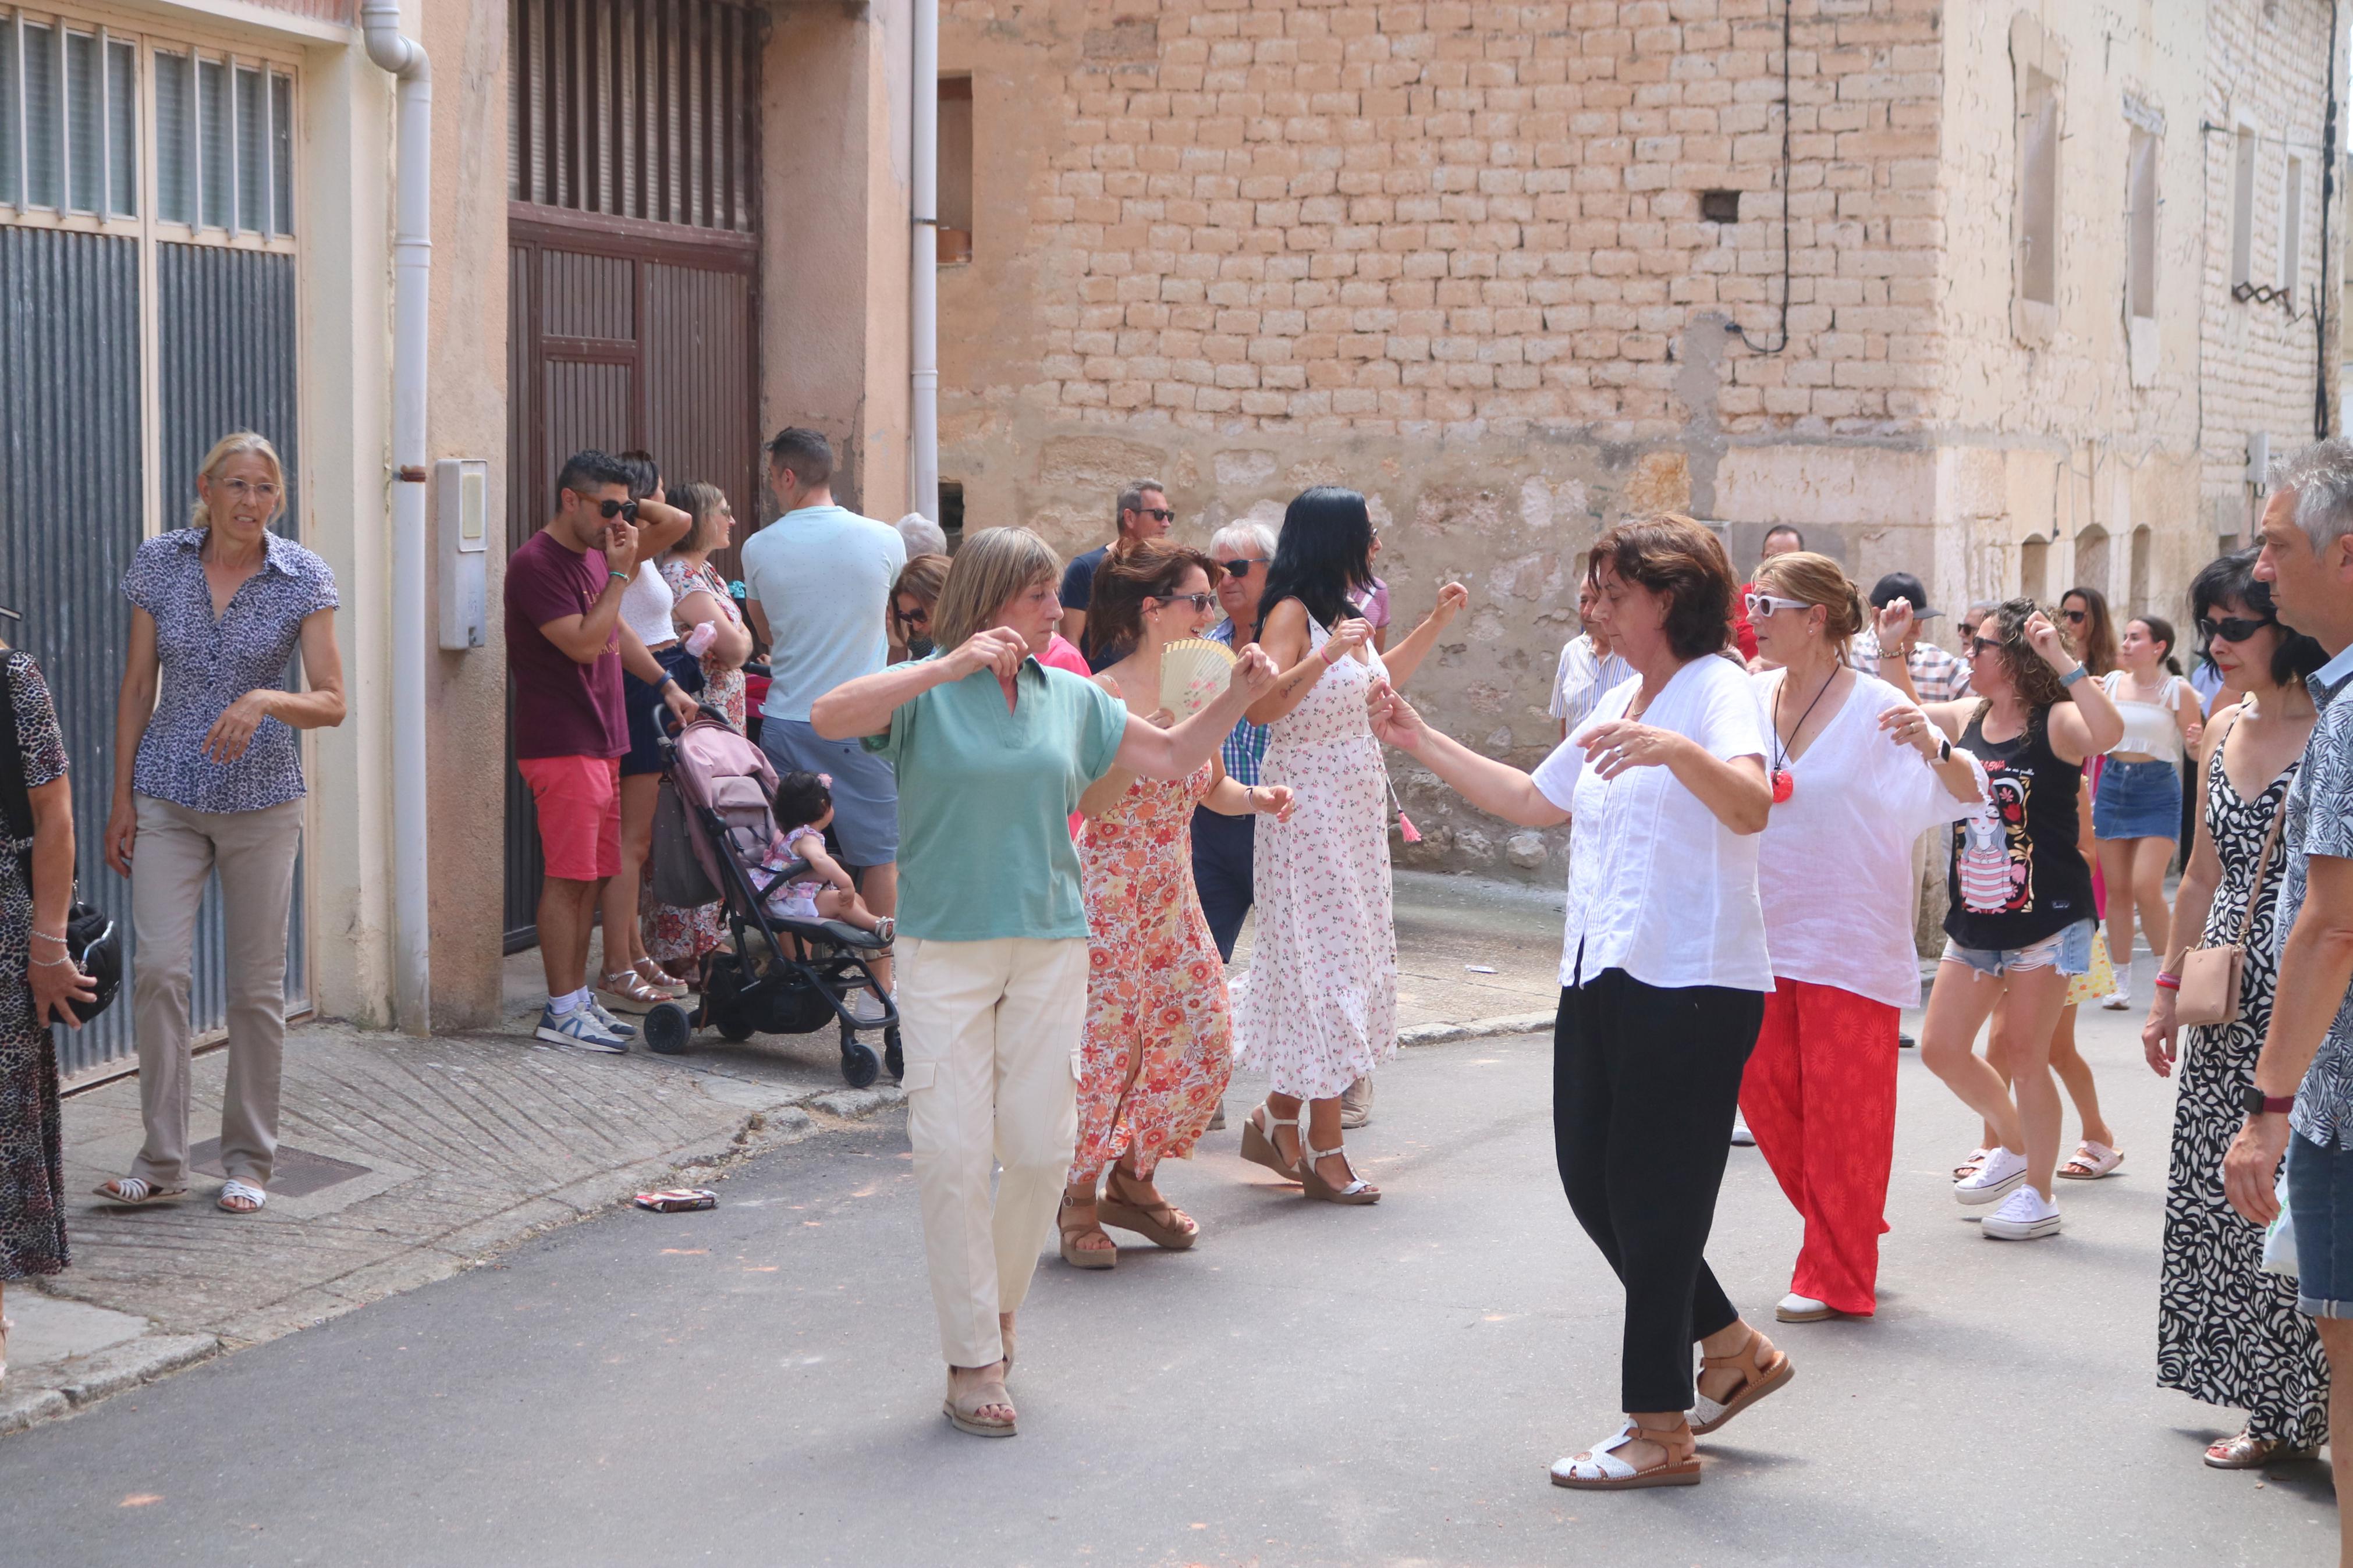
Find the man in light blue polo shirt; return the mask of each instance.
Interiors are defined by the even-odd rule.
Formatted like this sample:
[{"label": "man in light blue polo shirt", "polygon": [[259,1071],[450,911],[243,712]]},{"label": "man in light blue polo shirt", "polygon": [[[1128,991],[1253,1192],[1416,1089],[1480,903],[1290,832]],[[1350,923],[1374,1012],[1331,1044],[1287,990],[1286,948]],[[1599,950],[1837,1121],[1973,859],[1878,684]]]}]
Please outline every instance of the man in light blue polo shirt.
[{"label": "man in light blue polo shirt", "polygon": [[[826,741],[808,725],[812,702],[837,687],[886,667],[885,616],[890,591],[906,560],[904,542],[894,527],[836,505],[829,489],[835,461],[828,440],[817,431],[788,426],[767,445],[769,481],[784,513],[749,539],[740,550],[748,620],[768,646],[772,681],[762,711],[761,744],[779,772],[802,771],[829,774],[841,855],[868,908],[878,916],[896,914],[898,826],[895,781],[890,763],[853,742]],[[888,959],[876,962],[878,979],[890,984]]]}]

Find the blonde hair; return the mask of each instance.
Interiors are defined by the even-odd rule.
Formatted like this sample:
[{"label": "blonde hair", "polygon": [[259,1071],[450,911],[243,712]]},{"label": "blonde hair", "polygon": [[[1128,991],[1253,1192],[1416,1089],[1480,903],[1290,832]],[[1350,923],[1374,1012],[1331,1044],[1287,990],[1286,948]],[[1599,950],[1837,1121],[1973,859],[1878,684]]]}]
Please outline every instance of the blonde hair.
[{"label": "blonde hair", "polygon": [[931,619],[934,642],[944,650],[954,650],[979,631],[996,624],[996,617],[1009,601],[1039,583],[1058,580],[1063,563],[1041,537],[1025,527],[999,527],[981,531],[968,537],[954,558]]},{"label": "blonde hair", "polygon": [[[283,511],[289,500],[282,460],[272,444],[264,437],[252,431],[236,431],[218,439],[202,461],[198,472],[200,479],[210,481],[230,458],[249,454],[259,457],[267,464],[279,490],[278,504],[266,522],[274,522]],[[200,489],[189,513],[189,527],[200,530],[209,529],[212,521],[207,502]]]},{"label": "blonde hair", "polygon": [[679,543],[671,547],[670,554],[682,551],[710,552],[727,545],[727,531],[723,528],[708,543],[700,542],[710,531],[727,499],[721,488],[709,481],[696,480],[681,486],[668,494],[668,503],[690,514],[693,525]]},{"label": "blonde hair", "polygon": [[1826,609],[1825,635],[1844,655],[1849,640],[1861,632],[1868,622],[1860,593],[1835,561],[1819,552],[1799,551],[1770,557],[1759,565],[1755,578],[1758,585]]}]

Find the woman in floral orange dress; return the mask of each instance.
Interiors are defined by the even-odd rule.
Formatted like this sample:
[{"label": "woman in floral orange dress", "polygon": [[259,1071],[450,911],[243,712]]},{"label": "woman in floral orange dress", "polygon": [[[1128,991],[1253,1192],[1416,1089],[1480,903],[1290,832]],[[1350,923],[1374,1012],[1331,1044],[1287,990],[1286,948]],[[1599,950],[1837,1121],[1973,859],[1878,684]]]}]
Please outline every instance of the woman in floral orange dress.
[{"label": "woman in floral orange dress", "polygon": [[[1197,803],[1225,815],[1289,814],[1288,788],[1238,785],[1214,759],[1184,781],[1159,783],[1115,769],[1085,792],[1080,845],[1090,944],[1090,996],[1082,1047],[1077,1147],[1059,1223],[1064,1260],[1080,1268],[1110,1268],[1117,1255],[1104,1225],[1141,1234],[1166,1249],[1189,1248],[1199,1233],[1196,1222],[1163,1199],[1152,1179],[1159,1160],[1188,1157],[1222,1097],[1232,1070],[1230,1020],[1224,969],[1199,903],[1191,870],[1190,821]],[[1172,641],[1198,637],[1214,618],[1217,566],[1198,552],[1159,539],[1124,546],[1096,570],[1089,626],[1107,626],[1109,642],[1134,641],[1134,651],[1096,677],[1134,711],[1165,724],[1172,718],[1159,710],[1163,650]]]}]

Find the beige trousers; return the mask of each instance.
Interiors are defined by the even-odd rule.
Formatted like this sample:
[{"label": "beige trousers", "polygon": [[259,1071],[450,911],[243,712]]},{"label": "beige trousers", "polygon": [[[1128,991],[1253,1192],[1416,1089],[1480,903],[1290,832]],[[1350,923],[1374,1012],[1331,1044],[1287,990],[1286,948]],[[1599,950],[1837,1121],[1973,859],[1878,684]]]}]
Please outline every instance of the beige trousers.
[{"label": "beige trousers", "polygon": [[221,1130],[221,1159],[227,1174],[266,1188],[271,1175],[279,1125],[289,913],[304,807],[300,799],[252,812],[206,813],[142,795],[135,797],[138,830],[132,855],[133,1002],[145,1142],[131,1173],[164,1189],[187,1186],[192,957],[196,924],[208,875],[216,869],[221,880],[228,1058]]},{"label": "beige trousers", "polygon": [[[1002,1358],[998,1315],[1018,1310],[1028,1290],[1069,1173],[1076,1139],[1075,1090],[1087,991],[1088,945],[1083,939],[999,939],[962,942],[901,938],[894,944],[900,963],[898,1002],[903,1019],[904,1087],[931,1282],[945,1358],[952,1366],[983,1368]],[[1001,1168],[992,1205],[991,1169]]]}]

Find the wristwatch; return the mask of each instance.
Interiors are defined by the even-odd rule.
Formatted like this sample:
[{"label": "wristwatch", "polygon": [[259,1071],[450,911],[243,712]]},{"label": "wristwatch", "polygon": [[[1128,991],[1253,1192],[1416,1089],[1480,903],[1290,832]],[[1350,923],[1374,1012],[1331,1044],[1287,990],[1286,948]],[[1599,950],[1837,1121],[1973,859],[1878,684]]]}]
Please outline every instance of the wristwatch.
[{"label": "wristwatch", "polygon": [[1936,760],[1940,763],[1948,762],[1952,753],[1952,745],[1949,738],[1940,738]]},{"label": "wristwatch", "polygon": [[2264,1094],[2259,1088],[2251,1083],[2243,1090],[2242,1096],[2242,1108],[2247,1115],[2284,1114],[2291,1110],[2295,1103],[2295,1096],[2272,1096]]}]

